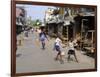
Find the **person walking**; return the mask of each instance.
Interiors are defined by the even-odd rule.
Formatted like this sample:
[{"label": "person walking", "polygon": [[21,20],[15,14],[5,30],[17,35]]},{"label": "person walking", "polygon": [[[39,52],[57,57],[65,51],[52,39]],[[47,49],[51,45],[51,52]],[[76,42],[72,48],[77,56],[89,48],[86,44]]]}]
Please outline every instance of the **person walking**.
[{"label": "person walking", "polygon": [[41,42],[42,47],[43,51],[45,48],[45,44],[46,38],[48,40],[47,36],[44,29],[40,31],[42,32],[39,33],[39,38]]},{"label": "person walking", "polygon": [[24,30],[26,31],[23,33],[25,33],[25,37],[29,38],[28,37],[28,30]]},{"label": "person walking", "polygon": [[31,31],[32,35],[34,31],[34,28],[32,28]]}]

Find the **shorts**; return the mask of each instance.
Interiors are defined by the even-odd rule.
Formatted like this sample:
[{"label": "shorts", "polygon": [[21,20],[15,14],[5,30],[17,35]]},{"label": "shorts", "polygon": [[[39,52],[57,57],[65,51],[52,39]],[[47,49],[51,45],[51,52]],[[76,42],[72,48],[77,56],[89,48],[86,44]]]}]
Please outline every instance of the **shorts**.
[{"label": "shorts", "polygon": [[59,51],[60,53],[60,47],[56,45],[55,46],[56,51]]},{"label": "shorts", "polygon": [[74,48],[77,48],[77,46],[74,46]]},{"label": "shorts", "polygon": [[68,54],[75,54],[75,50],[70,50],[69,49]]},{"label": "shorts", "polygon": [[40,41],[43,41],[41,42],[45,41],[45,38],[40,38]]}]

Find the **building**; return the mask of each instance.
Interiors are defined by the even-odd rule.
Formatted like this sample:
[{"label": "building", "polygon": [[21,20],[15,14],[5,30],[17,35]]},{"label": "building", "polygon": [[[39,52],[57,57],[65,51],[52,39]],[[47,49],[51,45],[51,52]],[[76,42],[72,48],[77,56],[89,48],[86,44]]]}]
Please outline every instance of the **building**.
[{"label": "building", "polygon": [[26,13],[25,8],[20,6],[16,6],[16,33],[19,34],[24,30],[26,23]]},{"label": "building", "polygon": [[[95,29],[94,26],[94,10],[91,8],[71,8],[67,7],[65,8],[64,9],[64,13],[65,11],[64,16],[64,26],[66,27],[66,31],[63,32],[67,32],[65,33],[70,35],[67,35],[67,37],[68,39],[73,38],[77,38],[77,36],[80,36],[80,38],[82,33],[81,32],[83,28],[82,29],[82,24],[85,30],[88,28],[88,30],[94,30]],[[69,32],[70,30],[71,32],[72,33]]]},{"label": "building", "polygon": [[[72,38],[77,40],[80,41],[80,48],[83,49],[84,49],[90,52],[94,52],[95,48],[95,31],[96,33],[95,28],[95,9],[91,8],[67,8],[66,6],[65,10],[64,21],[65,30],[64,31],[66,35],[64,36],[66,36],[68,40]],[[74,11],[75,9],[76,11],[76,12]]]},{"label": "building", "polygon": [[52,7],[54,8],[48,8],[45,13],[45,22],[47,30],[49,36],[54,36],[58,34],[58,35],[62,35],[62,31],[63,21],[61,14],[59,14],[59,9],[56,7]]}]

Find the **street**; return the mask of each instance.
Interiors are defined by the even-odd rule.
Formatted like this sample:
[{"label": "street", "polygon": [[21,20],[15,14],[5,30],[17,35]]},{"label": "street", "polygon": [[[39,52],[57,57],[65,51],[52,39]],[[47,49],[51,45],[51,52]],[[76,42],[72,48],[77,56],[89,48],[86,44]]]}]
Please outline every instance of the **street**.
[{"label": "street", "polygon": [[[83,54],[82,51],[76,51],[76,54],[79,62],[78,63],[75,61],[73,56],[72,55],[73,60],[69,62],[67,60],[67,56],[68,48],[61,48],[63,49],[60,49],[66,53],[64,57],[64,64],[62,64],[58,61],[55,61],[54,59],[57,53],[55,52],[57,51],[53,51],[53,46],[55,39],[53,38],[50,39],[49,37],[49,41],[46,41],[46,49],[44,50],[41,49],[41,45],[39,41],[36,39],[38,39],[38,35],[35,31],[32,35],[32,33],[29,33],[29,37],[28,38],[24,38],[24,41],[23,39],[21,45],[19,45],[17,46],[16,59],[16,72],[18,73],[33,72],[38,72],[53,71],[69,70],[85,69],[90,69],[95,68],[95,59]],[[19,36],[16,37],[19,38]]]}]

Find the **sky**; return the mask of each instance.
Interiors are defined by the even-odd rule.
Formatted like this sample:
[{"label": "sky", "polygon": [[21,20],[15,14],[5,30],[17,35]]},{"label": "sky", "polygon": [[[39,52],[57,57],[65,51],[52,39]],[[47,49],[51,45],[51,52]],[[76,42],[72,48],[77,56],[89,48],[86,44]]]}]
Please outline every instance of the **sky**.
[{"label": "sky", "polygon": [[27,12],[27,17],[31,16],[32,20],[39,19],[43,21],[45,16],[45,12],[48,8],[49,7],[53,7],[51,6],[45,6],[33,5],[20,4],[15,5],[17,6],[21,6],[25,7],[25,9]]}]

